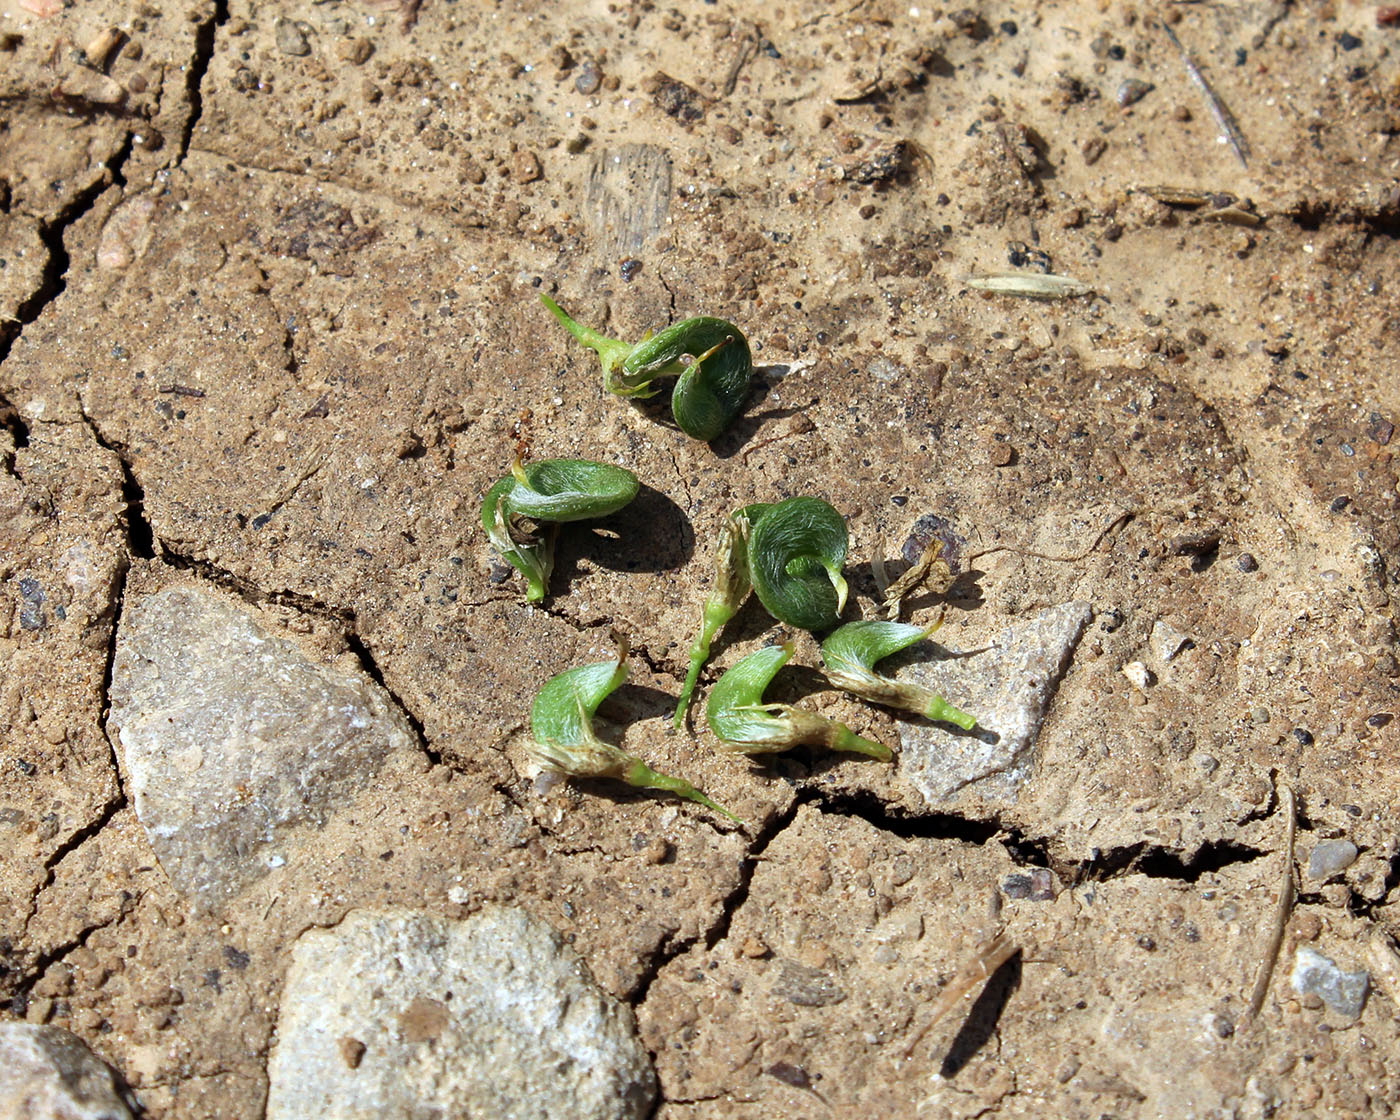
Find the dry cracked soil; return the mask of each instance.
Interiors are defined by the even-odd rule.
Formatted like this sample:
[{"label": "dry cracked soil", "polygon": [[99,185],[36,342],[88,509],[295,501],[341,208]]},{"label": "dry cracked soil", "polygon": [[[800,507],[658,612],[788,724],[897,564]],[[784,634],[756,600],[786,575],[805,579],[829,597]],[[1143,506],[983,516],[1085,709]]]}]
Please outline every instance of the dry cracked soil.
[{"label": "dry cracked soil", "polygon": [[[1400,1096],[1400,743],[1394,598],[1400,563],[1395,426],[1400,416],[1400,28],[1373,3],[986,3],[956,10],[909,0],[493,2],[0,1],[0,1016],[70,1031],[120,1074],[150,1116],[174,1120],[266,1114],[294,946],[363,910],[468,922],[500,905],[527,910],[575,953],[655,1067],[657,1118],[1392,1116]],[[801,493],[827,498],[849,521],[849,619],[874,613],[877,569],[936,515],[959,550],[953,588],[909,600],[907,619],[944,622],[937,645],[903,663],[1005,734],[971,739],[831,692],[808,634],[771,695],[812,707],[896,748],[893,764],[804,750],[753,762],[720,753],[702,718],[678,733],[669,721],[727,512]],[[597,364],[540,307],[543,292],[584,321],[629,338],[697,313],[737,322],[755,347],[755,388],[739,421],[710,445],[677,431],[664,404],[604,394]],[[745,820],[607,784],[541,782],[522,751],[533,696],[550,675],[608,654],[614,629],[632,642],[632,678],[600,711],[603,737],[698,785]],[[516,456],[597,458],[637,472],[642,496],[616,516],[563,532],[549,598],[532,607],[481,531],[480,498]],[[701,685],[778,633],[754,603],[725,629]],[[1073,298],[1038,300],[980,290],[975,277],[1053,273],[1083,285]],[[306,695],[353,713],[354,737],[287,714]],[[432,1047],[434,1034],[403,1019],[398,1043]],[[259,735],[252,766],[222,757]]]}]

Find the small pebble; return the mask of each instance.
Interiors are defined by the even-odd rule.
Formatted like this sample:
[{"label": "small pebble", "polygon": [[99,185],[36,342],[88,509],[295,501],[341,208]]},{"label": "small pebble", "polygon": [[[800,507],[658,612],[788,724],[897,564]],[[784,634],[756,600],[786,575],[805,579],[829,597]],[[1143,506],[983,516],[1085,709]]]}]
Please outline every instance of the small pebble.
[{"label": "small pebble", "polygon": [[1149,92],[1153,89],[1152,84],[1136,78],[1130,78],[1123,81],[1118,88],[1116,96],[1118,103],[1123,107],[1129,106],[1139,101]]},{"label": "small pebble", "polygon": [[1352,51],[1362,46],[1362,40],[1348,32],[1343,32],[1338,36],[1337,41],[1343,51]]},{"label": "small pebble", "polygon": [[1308,860],[1308,877],[1317,880],[1326,880],[1350,867],[1357,860],[1358,848],[1352,841],[1342,839],[1320,840],[1314,847]]},{"label": "small pebble", "polygon": [[1240,571],[1248,573],[1258,570],[1258,563],[1256,559],[1252,554],[1246,552],[1239,555],[1236,562]]},{"label": "small pebble", "polygon": [[1125,664],[1122,668],[1121,672],[1137,690],[1142,691],[1151,686],[1155,681],[1155,675],[1140,660]]},{"label": "small pebble", "polygon": [[595,61],[590,58],[584,60],[575,79],[575,88],[580,94],[589,95],[596,93],[602,84],[602,72]]},{"label": "small pebble", "polygon": [[1314,736],[1305,728],[1298,727],[1293,729],[1292,733],[1297,742],[1303,746],[1308,746],[1314,744]]},{"label": "small pebble", "polygon": [[1297,951],[1291,981],[1295,990],[1304,997],[1315,996],[1335,1013],[1351,1018],[1359,1016],[1364,1006],[1369,988],[1369,973],[1364,970],[1345,972],[1335,962],[1308,947],[1300,947]]},{"label": "small pebble", "polygon": [[279,19],[275,25],[274,32],[276,44],[280,52],[288,56],[303,57],[310,54],[310,47],[304,30],[299,24],[291,20]]}]

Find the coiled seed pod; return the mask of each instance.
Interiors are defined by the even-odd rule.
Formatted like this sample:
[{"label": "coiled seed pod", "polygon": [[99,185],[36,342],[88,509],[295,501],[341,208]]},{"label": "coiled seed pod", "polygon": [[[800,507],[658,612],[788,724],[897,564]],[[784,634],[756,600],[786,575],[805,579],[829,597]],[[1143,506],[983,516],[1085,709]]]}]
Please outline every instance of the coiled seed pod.
[{"label": "coiled seed pod", "polygon": [[748,754],[776,753],[798,745],[818,745],[833,750],[861,753],[885,762],[893,756],[885,745],[858,736],[844,724],[826,719],[812,712],[786,704],[763,702],[763,693],[778,671],[793,655],[793,644],[788,642],[762,649],[746,657],[724,674],[711,692],[707,704],[707,721],[725,750]]},{"label": "coiled seed pod", "polygon": [[749,518],[748,559],[753,589],[769,613],[781,621],[813,632],[836,627],[847,598],[847,584],[840,572],[848,550],[848,532],[843,518],[830,504],[818,498],[798,497],[769,505],[748,507],[744,512]]},{"label": "coiled seed pod", "polygon": [[848,623],[831,634],[822,645],[821,650],[828,680],[837,687],[874,703],[918,713],[930,719],[951,723],[970,731],[976,727],[976,719],[948,703],[939,695],[925,687],[880,676],[872,670],[875,663],[928,637],[938,626],[924,628],[890,621],[868,620]]},{"label": "coiled seed pod", "polygon": [[557,523],[604,517],[624,507],[635,498],[640,487],[637,477],[626,469],[588,460],[548,459],[522,466],[518,459],[511,465],[512,474],[495,482],[483,501],[482,522],[494,549],[527,579],[527,602],[537,602],[545,596],[552,567]]},{"label": "coiled seed pod", "polygon": [[661,790],[697,802],[737,822],[741,819],[708,798],[687,781],[656,772],[639,759],[598,738],[591,723],[600,703],[627,679],[627,642],[619,637],[617,656],[612,660],[582,666],[565,671],[546,682],[535,699],[531,714],[532,741],[526,746],[527,754],[539,767],[574,778],[613,778],[638,788]]},{"label": "coiled seed pod", "polygon": [[758,503],[736,510],[724,523],[717,548],[715,584],[703,608],[701,629],[690,650],[690,665],[673,722],[679,729],[716,633],[737,611],[752,587],[770,613],[781,621],[806,629],[827,629],[836,625],[847,596],[847,586],[840,570],[849,544],[845,522],[831,505],[817,498],[795,498],[777,503]]},{"label": "coiled seed pod", "polygon": [[752,373],[752,356],[746,337],[732,322],[714,317],[694,317],[673,325],[634,344],[610,338],[573,320],[549,296],[541,295],[542,302],[578,342],[594,350],[602,360],[605,390],[620,396],[650,397],[660,390],[651,385],[658,378],[676,376],[671,402],[676,425],[690,437],[706,441],[716,439],[738,415],[749,395]]}]

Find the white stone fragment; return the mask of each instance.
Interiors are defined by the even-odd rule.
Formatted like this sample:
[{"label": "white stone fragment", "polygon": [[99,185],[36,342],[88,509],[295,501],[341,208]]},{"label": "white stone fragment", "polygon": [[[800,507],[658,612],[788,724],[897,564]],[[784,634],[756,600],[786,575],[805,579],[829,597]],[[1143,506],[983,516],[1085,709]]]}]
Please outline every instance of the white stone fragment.
[{"label": "white stone fragment", "polygon": [[1133,661],[1122,666],[1121,671],[1124,677],[1139,691],[1143,692],[1157,681],[1155,675],[1142,661]]},{"label": "white stone fragment", "polygon": [[140,1109],[135,1099],[116,1073],[92,1052],[81,1039],[60,1027],[19,1022],[0,1023],[0,1120],[130,1120]]},{"label": "white stone fragment", "polygon": [[1075,648],[1093,613],[1089,603],[1076,601],[1049,608],[1032,618],[1019,620],[995,638],[990,648],[970,656],[916,663],[899,672],[896,676],[936,689],[945,699],[977,718],[978,728],[972,733],[957,732],[944,725],[910,720],[902,723],[899,768],[930,804],[946,799],[965,786],[990,779],[982,792],[1011,797],[1031,768],[1035,741],[1057,684],[1069,666]]},{"label": "white stone fragment", "polygon": [[1169,663],[1184,650],[1193,644],[1191,637],[1177,629],[1171,624],[1159,618],[1153,625],[1151,633],[1151,648],[1162,663]]},{"label": "white stone fragment", "polygon": [[638,1039],[631,1009],[599,990],[582,961],[546,923],[517,908],[491,907],[462,922],[410,910],[353,911],[334,929],[307,931],[296,943],[279,1013],[278,1038],[269,1063],[268,1120],[403,1120],[423,1116],[500,1118],[504,1120],[638,1120],[650,1114],[657,1083],[648,1053]]},{"label": "white stone fragment", "polygon": [[416,747],[412,729],[386,692],[364,674],[313,662],[299,646],[264,629],[253,613],[218,594],[194,588],[176,588],[144,596],[128,604],[121,619],[113,668],[110,732],[121,750],[137,812],[158,859],[175,886],[206,907],[217,905],[294,854],[294,830],[321,824],[331,807],[371,780],[390,751]]},{"label": "white stone fragment", "polygon": [[1305,945],[1297,950],[1291,982],[1295,990],[1303,995],[1314,994],[1333,1011],[1340,1015],[1353,1018],[1361,1014],[1369,989],[1369,974],[1364,970],[1345,972],[1335,962]]}]

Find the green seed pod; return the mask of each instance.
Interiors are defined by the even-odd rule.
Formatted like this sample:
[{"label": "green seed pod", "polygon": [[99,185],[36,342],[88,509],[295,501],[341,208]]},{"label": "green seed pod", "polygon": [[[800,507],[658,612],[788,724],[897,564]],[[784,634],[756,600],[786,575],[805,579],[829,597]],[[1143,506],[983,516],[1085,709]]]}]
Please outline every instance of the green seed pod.
[{"label": "green seed pod", "polygon": [[647,337],[635,345],[607,337],[574,321],[549,296],[541,295],[542,302],[579,343],[594,350],[602,361],[605,390],[619,396],[650,397],[660,390],[651,385],[658,378],[676,376],[671,402],[673,416],[679,428],[693,438],[706,441],[718,438],[740,412],[748,396],[752,377],[752,356],[746,337],[733,323],[714,317],[692,317]]},{"label": "green seed pod", "polygon": [[591,722],[600,703],[627,679],[627,643],[620,639],[616,659],[570,669],[550,679],[539,692],[532,707],[531,724],[533,740],[526,747],[528,755],[541,768],[575,778],[614,778],[634,787],[665,791],[698,803],[738,822],[740,818],[718,805],[686,781],[654,771],[641,760],[597,738]]},{"label": "green seed pod", "polygon": [[751,587],[748,569],[746,540],[749,524],[744,509],[731,514],[722,528],[716,550],[716,569],[714,586],[703,607],[701,628],[691,648],[689,669],[678,703],[673,724],[677,729],[681,727],[701,670],[708,659],[714,636],[737,612]]},{"label": "green seed pod", "polygon": [[518,459],[512,465],[512,475],[495,482],[483,501],[482,522],[494,549],[525,577],[528,585],[527,603],[544,598],[552,565],[557,523],[604,517],[628,505],[636,496],[640,486],[635,474],[625,469],[587,460],[549,459],[523,466]]},{"label": "green seed pod", "polygon": [[829,636],[821,648],[827,678],[837,687],[874,703],[918,713],[930,719],[951,723],[970,731],[976,727],[976,719],[951,705],[930,689],[880,676],[872,670],[875,663],[930,636],[938,625],[925,628],[889,621],[869,620],[848,623]]},{"label": "green seed pod", "polygon": [[837,627],[847,596],[847,584],[840,572],[848,550],[848,532],[842,516],[824,500],[810,497],[797,497],[766,506],[747,507],[751,522],[748,544],[749,569],[754,591],[767,610],[781,621],[813,632]]},{"label": "green seed pod", "polygon": [[782,645],[767,647],[747,656],[723,675],[712,690],[707,703],[707,717],[710,727],[725,749],[747,754],[776,753],[798,745],[818,745],[833,750],[861,753],[886,762],[892,757],[891,751],[882,744],[858,736],[845,725],[791,705],[763,702],[763,693],[778,671],[793,656],[793,644],[789,642]]}]

